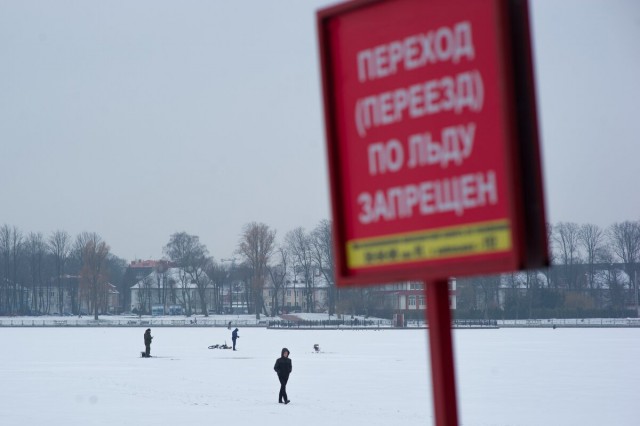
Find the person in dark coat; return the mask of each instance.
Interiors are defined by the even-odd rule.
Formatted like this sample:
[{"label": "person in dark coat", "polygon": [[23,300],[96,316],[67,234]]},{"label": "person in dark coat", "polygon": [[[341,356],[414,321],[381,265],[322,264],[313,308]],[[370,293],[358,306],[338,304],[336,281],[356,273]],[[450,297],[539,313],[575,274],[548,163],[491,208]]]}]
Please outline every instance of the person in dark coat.
[{"label": "person in dark coat", "polygon": [[144,357],[150,357],[150,348],[153,337],[151,335],[151,330],[147,329],[144,334],[145,353]]},{"label": "person in dark coat", "polygon": [[289,357],[290,352],[287,348],[283,348],[281,352],[281,357],[276,360],[274,367],[281,385],[278,400],[279,403],[289,404],[290,400],[288,398],[286,391],[286,385],[288,381],[289,376],[292,371],[292,363]]},{"label": "person in dark coat", "polygon": [[235,328],[233,332],[232,333],[233,350],[235,351],[236,349],[236,340],[240,337],[238,334],[238,328]]}]

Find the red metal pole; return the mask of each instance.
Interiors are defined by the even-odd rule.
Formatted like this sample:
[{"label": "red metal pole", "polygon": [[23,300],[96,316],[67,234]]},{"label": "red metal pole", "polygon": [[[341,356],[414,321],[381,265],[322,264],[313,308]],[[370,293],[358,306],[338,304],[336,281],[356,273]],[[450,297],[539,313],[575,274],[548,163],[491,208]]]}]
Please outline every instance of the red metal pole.
[{"label": "red metal pole", "polygon": [[428,329],[431,361],[432,383],[436,426],[458,426],[453,353],[452,344],[451,321],[449,303],[449,297],[448,280],[436,280],[431,282],[425,282],[426,292]]}]

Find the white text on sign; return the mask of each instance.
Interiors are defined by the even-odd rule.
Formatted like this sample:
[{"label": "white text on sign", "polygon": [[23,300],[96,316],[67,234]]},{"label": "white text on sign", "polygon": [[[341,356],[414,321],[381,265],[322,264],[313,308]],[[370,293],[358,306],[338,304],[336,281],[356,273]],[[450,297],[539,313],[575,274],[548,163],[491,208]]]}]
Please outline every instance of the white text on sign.
[{"label": "white text on sign", "polygon": [[[408,137],[408,153],[407,164],[408,168],[414,168],[424,166],[440,165],[444,169],[451,163],[461,165],[464,160],[470,157],[473,149],[476,124],[472,122],[465,125],[456,125],[443,128],[440,133],[440,141],[432,139],[431,132],[413,134]],[[397,172],[402,168],[407,151],[397,139],[391,139],[385,143],[381,142],[372,143],[368,147],[368,154],[369,174],[373,176],[390,172]]]},{"label": "white text on sign", "polygon": [[397,123],[406,118],[414,119],[445,112],[461,113],[465,111],[477,112],[481,110],[484,102],[484,91],[481,73],[477,69],[460,73],[454,76],[447,76],[368,96],[358,99],[355,106],[355,114],[356,128],[360,137],[365,137],[369,129]]},{"label": "white text on sign", "polygon": [[400,69],[408,71],[431,64],[442,62],[451,61],[455,64],[459,63],[462,59],[473,60],[475,56],[475,51],[472,38],[472,31],[470,22],[464,21],[456,24],[452,27],[445,26],[429,32],[412,35],[401,40],[397,40],[358,52],[357,56],[358,78],[361,83],[367,81],[378,79],[393,75]]},{"label": "white text on sign", "polygon": [[470,173],[459,176],[437,180],[424,181],[417,184],[411,184],[389,188],[385,190],[378,190],[373,193],[369,192],[361,192],[358,196],[357,201],[360,206],[359,222],[363,224],[375,223],[382,220],[389,221],[406,218],[410,218],[415,214],[426,216],[438,213],[454,212],[459,216],[463,215],[466,210],[497,204],[498,200],[498,194],[495,171],[489,170],[485,172]]}]

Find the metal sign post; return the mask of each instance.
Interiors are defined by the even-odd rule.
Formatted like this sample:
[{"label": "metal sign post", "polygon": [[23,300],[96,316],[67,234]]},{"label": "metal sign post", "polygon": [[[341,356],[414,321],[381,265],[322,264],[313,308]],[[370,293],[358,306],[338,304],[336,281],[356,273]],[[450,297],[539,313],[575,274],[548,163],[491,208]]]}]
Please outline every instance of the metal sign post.
[{"label": "metal sign post", "polygon": [[434,280],[425,282],[425,290],[427,305],[427,315],[430,352],[434,410],[436,426],[458,426],[454,367],[449,299],[448,280]]}]

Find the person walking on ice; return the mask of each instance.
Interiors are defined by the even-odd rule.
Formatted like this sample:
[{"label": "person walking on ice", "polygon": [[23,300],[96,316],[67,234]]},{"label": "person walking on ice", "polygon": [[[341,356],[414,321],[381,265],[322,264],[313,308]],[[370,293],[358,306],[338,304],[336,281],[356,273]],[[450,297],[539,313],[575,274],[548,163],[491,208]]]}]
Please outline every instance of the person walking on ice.
[{"label": "person walking on ice", "polygon": [[151,330],[147,329],[144,334],[144,338],[145,350],[143,357],[150,357],[150,348],[153,337],[151,335]]},{"label": "person walking on ice", "polygon": [[286,391],[286,385],[288,381],[289,376],[292,371],[292,363],[289,357],[290,352],[287,348],[283,348],[281,352],[281,357],[276,360],[274,367],[281,385],[278,400],[278,402],[286,404],[290,403]]},{"label": "person walking on ice", "polygon": [[240,337],[238,334],[238,328],[235,328],[233,332],[232,333],[233,350],[235,351],[236,349],[236,340]]}]

